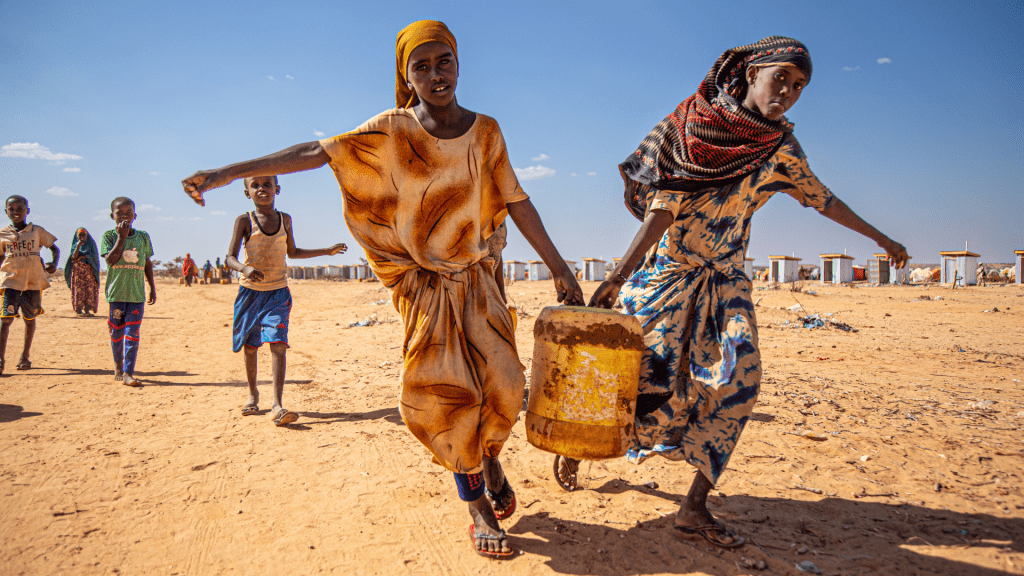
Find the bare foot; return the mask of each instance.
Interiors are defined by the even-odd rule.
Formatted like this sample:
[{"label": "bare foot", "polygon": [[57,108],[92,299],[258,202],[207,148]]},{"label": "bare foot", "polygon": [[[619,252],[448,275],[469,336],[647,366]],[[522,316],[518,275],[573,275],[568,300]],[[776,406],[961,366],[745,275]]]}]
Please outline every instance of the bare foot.
[{"label": "bare foot", "polygon": [[129,373],[123,373],[123,384],[127,386],[135,387],[140,385],[139,381],[135,379],[133,375]]},{"label": "bare foot", "polygon": [[474,529],[477,536],[474,543],[476,550],[483,552],[509,554],[512,550],[500,527],[489,502],[485,495],[467,505],[474,523]]},{"label": "bare foot", "polygon": [[712,544],[725,548],[735,547],[743,544],[744,539],[729,528],[724,525],[711,514],[704,503],[694,503],[687,500],[682,505],[676,515],[675,524],[678,533],[687,536],[697,536],[702,537]]},{"label": "bare foot", "polygon": [[122,381],[123,379],[123,374],[122,367],[120,366],[115,366],[114,381]]}]

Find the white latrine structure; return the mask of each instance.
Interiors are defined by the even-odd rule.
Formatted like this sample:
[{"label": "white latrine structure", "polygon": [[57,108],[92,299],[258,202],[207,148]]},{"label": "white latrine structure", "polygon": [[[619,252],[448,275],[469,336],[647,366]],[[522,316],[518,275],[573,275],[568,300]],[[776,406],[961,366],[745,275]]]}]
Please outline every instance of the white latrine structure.
[{"label": "white latrine structure", "polygon": [[525,262],[513,260],[504,261],[504,276],[514,281],[521,281],[526,279],[526,269],[527,263]]},{"label": "white latrine structure", "polygon": [[753,279],[753,269],[754,259],[749,257],[744,259],[744,272],[748,279]]},{"label": "white latrine structure", "polygon": [[533,281],[550,280],[551,276],[550,271],[544,262],[539,260],[528,260],[529,270],[529,276],[528,280]]},{"label": "white latrine structure", "polygon": [[953,251],[940,252],[941,261],[940,268],[940,282],[953,284],[959,281],[960,286],[977,285],[977,260],[981,255],[965,250]]},{"label": "white latrine structure", "polygon": [[1021,285],[1023,283],[1021,277],[1022,269],[1024,269],[1024,250],[1018,250],[1014,252],[1015,254],[1015,280],[1016,284]]},{"label": "white latrine structure", "polygon": [[838,284],[849,283],[853,281],[853,262],[854,258],[845,254],[832,253],[828,254],[820,254],[822,264],[821,269],[821,284]]},{"label": "white latrine structure", "polygon": [[771,283],[781,283],[794,282],[799,280],[799,264],[801,259],[794,256],[788,256],[770,255],[770,260],[768,281]]},{"label": "white latrine structure", "polygon": [[583,258],[583,280],[588,281],[604,281],[606,274],[606,261],[593,258]]}]

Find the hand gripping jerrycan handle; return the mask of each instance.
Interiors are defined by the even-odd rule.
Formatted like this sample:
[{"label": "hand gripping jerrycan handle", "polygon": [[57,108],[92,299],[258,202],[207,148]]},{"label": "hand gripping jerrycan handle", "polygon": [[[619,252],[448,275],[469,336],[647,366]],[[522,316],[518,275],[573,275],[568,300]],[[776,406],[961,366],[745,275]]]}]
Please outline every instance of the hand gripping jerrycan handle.
[{"label": "hand gripping jerrycan handle", "polygon": [[582,307],[562,306],[545,308],[537,318],[534,329],[535,340],[528,407],[525,423],[528,441],[537,448],[571,458],[591,460],[620,457],[625,454],[632,440],[641,356],[644,349],[642,330],[636,318],[610,310]]}]

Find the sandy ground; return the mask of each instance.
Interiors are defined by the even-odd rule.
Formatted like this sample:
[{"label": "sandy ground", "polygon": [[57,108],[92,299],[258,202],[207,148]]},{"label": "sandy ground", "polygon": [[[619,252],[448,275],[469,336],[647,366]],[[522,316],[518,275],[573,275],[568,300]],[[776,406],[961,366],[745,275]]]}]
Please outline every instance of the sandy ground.
[{"label": "sandy ground", "polygon": [[[671,535],[672,514],[693,478],[692,467],[657,459],[635,467],[622,460],[583,463],[580,493],[563,493],[552,480],[550,455],[529,446],[520,420],[502,458],[519,496],[519,510],[504,524],[520,554],[512,561],[494,562],[474,555],[467,532],[469,518],[446,471],[429,463],[427,453],[405,429],[398,415],[401,328],[380,284],[295,281],[285,403],[302,416],[292,427],[274,428],[267,413],[271,391],[265,383],[261,416],[239,416],[246,395],[242,357],[230,351],[231,306],[237,287],[159,284],[159,302],[146,310],[137,374],[146,384],[134,390],[113,382],[105,318],[75,319],[62,281],[46,293],[29,372],[12,371],[21,349],[22,324],[14,325],[0,388],[0,573],[5,574],[531,574],[802,574],[793,565],[808,560],[826,574],[1024,574],[1024,499],[1021,495],[1024,455],[1018,427],[1024,415],[1024,290],[1012,286],[964,289],[803,286],[804,292],[760,289],[755,293],[765,373],[759,405],[719,486],[709,498],[713,511],[752,542],[738,551],[719,551],[701,542],[679,541]],[[555,302],[549,282],[510,285],[509,294],[529,315],[520,322],[517,339],[525,364],[532,351],[532,323],[540,309]],[[789,328],[799,314],[829,313],[857,330]],[[373,314],[390,324],[345,328]],[[808,429],[827,438],[821,442],[798,435]],[[269,371],[269,353],[263,352],[261,381]],[[798,314],[784,309],[799,302],[806,308]]]}]

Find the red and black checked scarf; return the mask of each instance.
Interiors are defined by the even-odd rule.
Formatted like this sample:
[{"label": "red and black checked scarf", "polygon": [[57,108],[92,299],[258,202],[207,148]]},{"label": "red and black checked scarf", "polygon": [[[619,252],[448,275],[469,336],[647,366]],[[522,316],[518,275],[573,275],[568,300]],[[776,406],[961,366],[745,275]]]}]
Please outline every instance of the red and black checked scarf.
[{"label": "red and black checked scarf", "polygon": [[772,36],[750,45],[730,49],[720,56],[694,94],[685,100],[649,133],[635,152],[619,166],[626,185],[625,198],[627,207],[640,220],[644,220],[648,193],[653,189],[691,191],[727,185],[738,181],[761,167],[778,149],[793,126],[784,117],[775,122],[740,105],[746,89],[745,71],[748,65],[787,62],[797,64],[810,79],[811,64],[808,52],[801,43],[791,38]]}]

